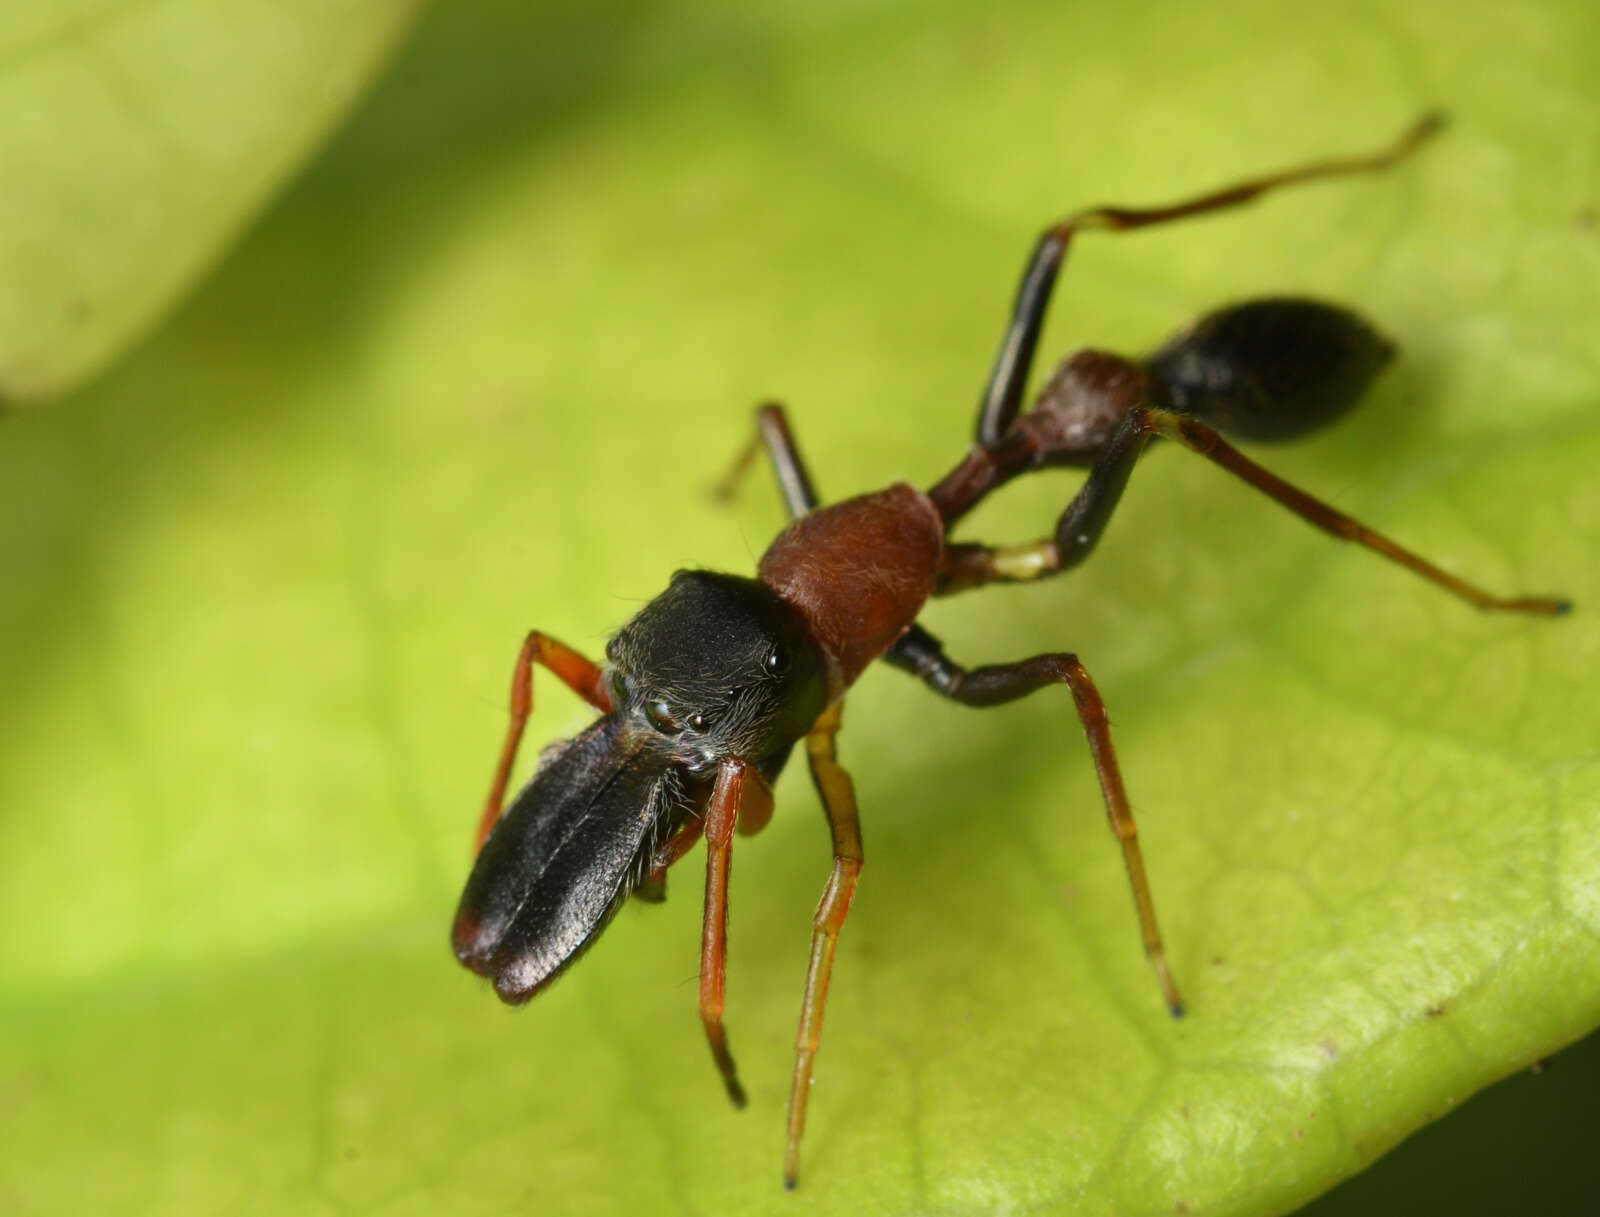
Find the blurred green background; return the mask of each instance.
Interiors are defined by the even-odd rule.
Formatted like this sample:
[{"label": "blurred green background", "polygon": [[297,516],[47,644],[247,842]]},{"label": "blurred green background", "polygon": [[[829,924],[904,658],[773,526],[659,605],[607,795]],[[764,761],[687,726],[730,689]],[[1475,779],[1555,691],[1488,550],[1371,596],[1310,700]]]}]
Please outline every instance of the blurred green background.
[{"label": "blurred green background", "polygon": [[[68,239],[115,317],[95,351],[153,331],[96,375],[91,346],[47,340],[0,367],[11,390],[89,379],[64,398],[39,389],[0,417],[0,653],[7,693],[0,773],[0,1206],[3,1212],[1277,1213],[1291,1211],[1497,1078],[1516,1074],[1310,1211],[1580,1212],[1595,1186],[1595,1039],[1523,1073],[1600,1023],[1600,769],[1595,752],[1600,444],[1594,6],[1340,3],[1290,9],[1242,0],[1221,5],[822,3],[784,14],[719,3],[437,6],[380,73],[409,6],[348,3],[337,45],[309,6],[274,10],[302,39],[245,39],[225,20],[182,53],[152,21],[182,6],[82,5],[42,48],[6,26],[13,88],[36,57],[118,42],[116,64],[84,56],[117,100],[160,136],[142,178],[109,174],[97,190],[164,214],[143,227],[75,217],[20,189],[3,216],[14,267],[49,267],[41,234]],[[1109,702],[1188,1019],[1167,1021],[1139,950],[1125,885],[1066,698],[977,715],[939,704],[894,672],[871,673],[849,703],[841,751],[861,790],[868,866],[841,948],[798,1194],[777,1187],[789,1050],[827,840],[802,773],[784,776],[774,826],[735,851],[728,1021],[753,1103],[737,1114],[721,1098],[694,1014],[699,854],[676,871],[666,907],[628,909],[574,974],[514,1016],[450,959],[445,938],[521,632],[536,625],[591,653],[682,564],[747,570],[782,516],[761,478],[726,512],[704,492],[745,436],[752,402],[782,395],[826,496],[937,477],[958,457],[1025,250],[1044,221],[1080,204],[1158,202],[1312,156],[1371,148],[1433,105],[1453,113],[1450,134],[1393,176],[1299,191],[1234,216],[1078,245],[1043,348],[1145,349],[1212,304],[1273,291],[1328,296],[1367,311],[1405,351],[1363,411],[1318,440],[1263,456],[1283,474],[1495,589],[1572,594],[1581,611],[1562,623],[1484,618],[1314,533],[1173,450],[1146,461],[1095,560],[1069,580],[936,606],[929,623],[971,662],[1071,647],[1084,657]],[[162,159],[172,117],[207,106],[156,85],[209,63],[218,99],[258,51],[293,60],[301,43],[349,48],[231,115],[214,96],[210,137],[236,160]],[[50,131],[52,97],[37,97],[0,148],[47,146],[60,162],[118,166],[118,132]],[[974,535],[1020,541],[1052,521],[1074,482],[1051,474],[983,509]],[[74,316],[72,300],[12,275],[5,316]],[[572,732],[585,712],[543,680],[531,740]],[[370,77],[376,82],[325,147],[310,152]]]}]

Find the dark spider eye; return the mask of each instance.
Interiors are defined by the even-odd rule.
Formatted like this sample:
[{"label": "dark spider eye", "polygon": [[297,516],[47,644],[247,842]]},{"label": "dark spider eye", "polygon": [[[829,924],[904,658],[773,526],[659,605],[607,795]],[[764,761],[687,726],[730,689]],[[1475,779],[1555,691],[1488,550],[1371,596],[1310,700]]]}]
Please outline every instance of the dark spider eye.
[{"label": "dark spider eye", "polygon": [[697,732],[704,731],[708,724],[708,719],[704,714],[695,713],[688,720],[688,724],[689,728]]},{"label": "dark spider eye", "polygon": [[663,701],[656,701],[645,704],[644,713],[651,726],[664,734],[677,734],[682,730],[681,726],[673,716],[667,703]]},{"label": "dark spider eye", "polygon": [[774,676],[781,675],[789,667],[789,657],[785,649],[775,644],[765,658],[763,666],[767,673]]}]

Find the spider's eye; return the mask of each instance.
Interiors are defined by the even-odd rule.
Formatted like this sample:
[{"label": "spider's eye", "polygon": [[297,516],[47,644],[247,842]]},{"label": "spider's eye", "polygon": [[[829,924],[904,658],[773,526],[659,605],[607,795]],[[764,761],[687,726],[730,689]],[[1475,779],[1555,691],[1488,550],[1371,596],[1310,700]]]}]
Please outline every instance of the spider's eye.
[{"label": "spider's eye", "polygon": [[699,732],[704,731],[708,725],[709,721],[705,714],[695,713],[688,720],[689,729]]},{"label": "spider's eye", "polygon": [[672,713],[667,703],[663,701],[656,701],[645,704],[644,713],[651,726],[664,734],[670,735],[679,733],[683,729]]},{"label": "spider's eye", "polygon": [[786,671],[789,666],[789,657],[785,649],[779,645],[774,645],[765,658],[763,665],[766,672],[770,675],[777,676]]}]

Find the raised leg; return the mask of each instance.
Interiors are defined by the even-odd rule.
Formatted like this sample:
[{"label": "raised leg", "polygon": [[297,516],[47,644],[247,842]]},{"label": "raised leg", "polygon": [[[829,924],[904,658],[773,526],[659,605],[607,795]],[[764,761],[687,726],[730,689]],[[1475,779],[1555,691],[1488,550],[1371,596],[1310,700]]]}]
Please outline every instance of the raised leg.
[{"label": "raised leg", "polygon": [[699,1011],[712,1054],[731,1101],[741,1109],[747,1103],[727,1041],[722,1019],[725,996],[727,898],[732,839],[742,806],[771,804],[772,792],[756,767],[742,758],[730,757],[722,760],[704,818],[704,834],[708,845],[699,983]]},{"label": "raised leg", "polygon": [[915,626],[886,657],[891,663],[922,678],[936,693],[975,708],[1004,704],[1051,685],[1065,684],[1070,690],[1091,751],[1111,829],[1122,850],[1140,924],[1145,951],[1155,971],[1166,1003],[1174,1017],[1183,1015],[1182,1000],[1168,968],[1137,835],[1113,746],[1104,704],[1089,675],[1075,654],[1044,654],[1016,663],[965,669],[946,657],[936,637]]},{"label": "raised leg", "polygon": [[1055,281],[1073,236],[1084,230],[1125,231],[1243,205],[1270,191],[1297,183],[1385,169],[1404,158],[1442,126],[1442,116],[1428,113],[1386,149],[1369,155],[1324,160],[1251,179],[1189,200],[1162,207],[1146,208],[1098,207],[1075,213],[1052,225],[1040,237],[1028,261],[1013,307],[1013,311],[979,405],[975,439],[980,446],[991,447],[1000,441],[1017,416]]},{"label": "raised leg", "polygon": [[766,448],[787,509],[791,517],[798,517],[814,509],[820,501],[787,422],[785,411],[780,403],[770,402],[758,407],[755,415],[756,431],[714,490],[715,496],[723,501],[731,499],[760,447]]},{"label": "raised leg", "polygon": [[604,685],[602,670],[577,652],[537,630],[527,633],[515,664],[510,699],[510,723],[476,835],[474,850],[479,850],[502,813],[506,789],[527,720],[532,710],[532,665],[536,662],[547,668],[571,689],[596,709],[608,714],[614,708],[610,692]]},{"label": "raised leg", "polygon": [[814,917],[811,951],[797,1035],[795,1064],[789,1105],[784,1174],[785,1187],[792,1189],[797,1184],[799,1153],[837,939],[852,900],[863,859],[857,810],[852,780],[837,761],[836,738],[841,719],[841,703],[835,703],[817,722],[805,740],[811,772],[830,825],[833,848],[833,868]]},{"label": "raised leg", "polygon": [[1542,596],[1498,597],[1445,571],[1414,552],[1286,482],[1243,455],[1209,425],[1173,412],[1140,406],[1128,412],[1057,525],[1054,537],[1014,548],[953,543],[947,548],[936,594],[946,594],[989,583],[1028,580],[1058,573],[1081,562],[1099,539],[1145,444],[1156,435],[1172,439],[1230,472],[1328,534],[1355,543],[1394,562],[1481,610],[1553,615],[1568,612],[1571,603],[1563,598]]}]

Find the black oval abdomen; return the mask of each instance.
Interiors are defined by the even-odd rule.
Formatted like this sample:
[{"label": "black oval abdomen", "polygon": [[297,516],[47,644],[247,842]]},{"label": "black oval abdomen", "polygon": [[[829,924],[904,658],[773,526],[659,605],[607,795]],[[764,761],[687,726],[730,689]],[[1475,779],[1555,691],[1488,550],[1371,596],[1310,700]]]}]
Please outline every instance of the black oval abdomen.
[{"label": "black oval abdomen", "polygon": [[1168,342],[1151,357],[1148,365],[1158,404],[1209,423],[1227,435],[1248,440],[1276,440],[1296,437],[1330,423],[1355,403],[1395,352],[1392,344],[1354,313],[1339,307],[1305,299],[1275,298],[1245,302],[1210,313]]}]

